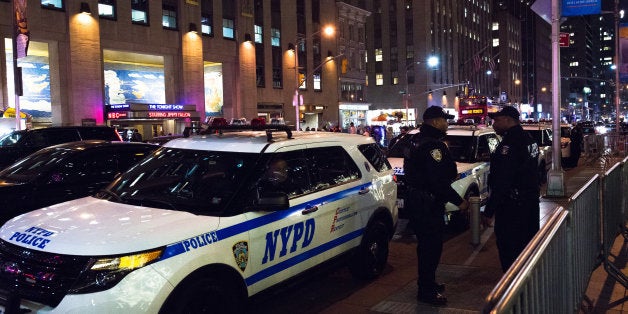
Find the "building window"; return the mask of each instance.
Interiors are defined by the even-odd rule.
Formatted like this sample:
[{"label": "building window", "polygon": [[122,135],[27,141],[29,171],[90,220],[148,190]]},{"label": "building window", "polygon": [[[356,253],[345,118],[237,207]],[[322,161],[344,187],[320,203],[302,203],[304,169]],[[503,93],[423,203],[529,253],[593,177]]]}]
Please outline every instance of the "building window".
[{"label": "building window", "polygon": [[213,0],[201,0],[201,32],[203,35],[214,36],[213,19]]},{"label": "building window", "polygon": [[375,60],[376,62],[380,62],[383,61],[383,50],[380,48],[376,48],[375,51]]},{"label": "building window", "polygon": [[104,18],[116,20],[116,5],[115,0],[99,0],[98,5],[98,9],[99,17]]},{"label": "building window", "polygon": [[148,25],[148,0],[131,0],[131,13],[132,23]]},{"label": "building window", "polygon": [[49,9],[57,9],[62,10],[64,9],[63,0],[42,0],[41,3],[42,7]]},{"label": "building window", "polygon": [[234,39],[234,20],[224,18],[223,21],[223,38]]},{"label": "building window", "polygon": [[177,29],[177,12],[175,7],[168,5],[163,5],[162,10],[162,26],[167,29]]},{"label": "building window", "polygon": [[314,90],[319,91],[321,91],[322,87],[321,86],[321,74],[319,73],[314,73],[313,76],[313,86]]},{"label": "building window", "polygon": [[210,15],[202,15],[201,18],[201,30],[202,34],[212,36],[214,35],[213,30],[212,23],[213,25],[212,16]]},{"label": "building window", "polygon": [[275,28],[271,28],[271,45],[274,47],[280,47],[281,45],[281,33],[279,29]]},{"label": "building window", "polygon": [[379,86],[383,85],[384,80],[383,79],[383,74],[381,73],[376,73],[376,85]]},{"label": "building window", "polygon": [[259,44],[263,43],[263,27],[259,25],[254,25],[254,29],[255,35],[254,42]]}]

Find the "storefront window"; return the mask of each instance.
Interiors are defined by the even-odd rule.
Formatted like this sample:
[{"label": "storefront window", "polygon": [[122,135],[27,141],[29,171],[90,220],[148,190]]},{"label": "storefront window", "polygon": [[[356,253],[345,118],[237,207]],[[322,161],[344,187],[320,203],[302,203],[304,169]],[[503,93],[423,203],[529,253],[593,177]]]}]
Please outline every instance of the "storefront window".
[{"label": "storefront window", "polygon": [[104,57],[105,97],[105,104],[123,104],[132,102],[139,103],[165,103],[165,86],[163,60],[161,56],[146,55],[108,50],[103,50]]},{"label": "storefront window", "polygon": [[[21,68],[22,74],[22,87],[23,93],[19,100],[19,104],[21,115],[35,123],[50,123],[52,115],[51,108],[50,78],[48,45],[45,43],[30,41],[29,45],[28,56],[18,60],[17,66]],[[5,38],[6,70],[6,76],[8,96],[8,107],[4,108],[0,107],[0,111],[3,111],[2,117],[9,118],[10,112],[9,108],[15,108],[15,92],[12,41],[10,38]],[[13,117],[15,117],[15,110],[13,109]]]}]

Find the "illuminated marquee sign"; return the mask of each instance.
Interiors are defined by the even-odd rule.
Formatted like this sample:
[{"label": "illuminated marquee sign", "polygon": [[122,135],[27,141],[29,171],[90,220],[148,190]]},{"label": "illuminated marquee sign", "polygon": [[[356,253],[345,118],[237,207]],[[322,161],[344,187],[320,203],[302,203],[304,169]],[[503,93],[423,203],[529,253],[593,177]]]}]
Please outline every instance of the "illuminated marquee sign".
[{"label": "illuminated marquee sign", "polygon": [[148,117],[153,118],[187,118],[191,117],[191,113],[189,112],[162,112],[156,111],[154,112],[148,112]]},{"label": "illuminated marquee sign", "polygon": [[127,118],[128,116],[128,112],[111,112],[107,113],[107,118],[110,119],[120,119]]},{"label": "illuminated marquee sign", "polygon": [[185,110],[185,106],[184,105],[170,104],[148,104],[148,110],[168,111],[178,111]]},{"label": "illuminated marquee sign", "polygon": [[483,114],[484,112],[484,110],[482,109],[469,109],[467,110],[461,110],[462,114]]}]

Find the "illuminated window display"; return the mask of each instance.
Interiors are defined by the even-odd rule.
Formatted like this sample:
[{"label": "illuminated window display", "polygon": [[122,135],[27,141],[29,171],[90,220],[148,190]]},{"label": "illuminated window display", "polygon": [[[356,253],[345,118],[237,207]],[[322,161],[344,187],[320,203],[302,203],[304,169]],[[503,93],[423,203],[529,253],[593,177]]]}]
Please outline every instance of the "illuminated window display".
[{"label": "illuminated window display", "polygon": [[165,91],[163,57],[120,52],[117,51],[105,50],[104,76],[105,105],[113,104],[136,103],[165,103]]},{"label": "illuminated window display", "polygon": [[205,100],[205,110],[206,116],[223,116],[223,109],[224,99],[223,97],[222,64],[205,62],[204,69],[204,78]]},{"label": "illuminated window display", "polygon": [[[34,121],[39,122],[50,122],[52,116],[51,109],[50,76],[47,44],[38,42],[31,41],[29,44],[28,56],[18,60],[18,67],[22,67],[23,94],[20,98],[20,111],[33,117]],[[6,75],[8,91],[9,95],[8,102],[10,108],[15,108],[15,95],[12,44],[10,38],[5,38],[6,66],[7,71]],[[0,108],[3,111],[8,108]]]}]

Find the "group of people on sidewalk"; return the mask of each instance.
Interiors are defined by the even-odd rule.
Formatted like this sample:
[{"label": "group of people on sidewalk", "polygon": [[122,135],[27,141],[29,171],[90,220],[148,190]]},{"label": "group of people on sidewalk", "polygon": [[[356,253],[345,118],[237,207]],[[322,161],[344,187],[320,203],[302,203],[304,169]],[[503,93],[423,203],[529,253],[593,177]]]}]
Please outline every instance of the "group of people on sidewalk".
[{"label": "group of people on sidewalk", "polygon": [[[425,111],[419,133],[412,135],[410,147],[404,152],[404,170],[409,191],[406,205],[409,209],[410,223],[417,237],[418,285],[417,300],[437,306],[446,305],[445,285],[436,281],[436,271],[442,254],[443,244],[445,204],[450,202],[458,206],[461,211],[468,211],[469,203],[459,195],[451,186],[458,176],[456,164],[443,139],[446,134],[448,126],[447,120],[454,118],[438,106],[430,106]],[[524,131],[519,122],[519,112],[514,107],[504,107],[498,112],[489,114],[497,134],[501,135],[502,139],[490,158],[491,170],[488,183],[490,195],[481,220],[486,226],[494,224],[496,239],[501,265],[504,272],[508,269],[539,229],[539,179],[536,172],[539,152],[538,145],[530,135]]]}]

